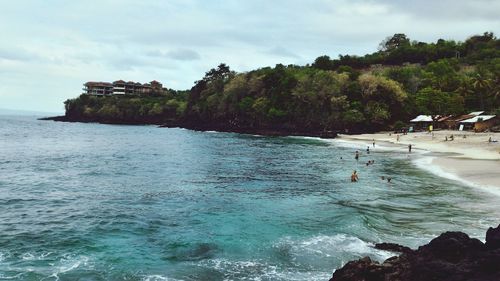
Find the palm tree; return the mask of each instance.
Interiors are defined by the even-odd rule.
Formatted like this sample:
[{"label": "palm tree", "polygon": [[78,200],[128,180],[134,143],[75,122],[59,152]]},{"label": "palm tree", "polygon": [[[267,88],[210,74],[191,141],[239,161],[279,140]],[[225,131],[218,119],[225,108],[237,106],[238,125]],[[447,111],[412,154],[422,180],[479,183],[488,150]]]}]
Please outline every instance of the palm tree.
[{"label": "palm tree", "polygon": [[494,85],[492,89],[492,94],[494,97],[495,104],[500,101],[500,76],[496,76],[496,77],[493,84]]},{"label": "palm tree", "polygon": [[480,73],[476,73],[473,77],[472,80],[472,84],[478,95],[479,93],[481,110],[484,110],[484,96],[486,91],[490,90],[492,84],[492,80]]},{"label": "palm tree", "polygon": [[456,90],[455,92],[459,94],[465,98],[467,98],[469,95],[474,93],[471,83],[470,79],[465,79],[461,81],[460,85]]}]

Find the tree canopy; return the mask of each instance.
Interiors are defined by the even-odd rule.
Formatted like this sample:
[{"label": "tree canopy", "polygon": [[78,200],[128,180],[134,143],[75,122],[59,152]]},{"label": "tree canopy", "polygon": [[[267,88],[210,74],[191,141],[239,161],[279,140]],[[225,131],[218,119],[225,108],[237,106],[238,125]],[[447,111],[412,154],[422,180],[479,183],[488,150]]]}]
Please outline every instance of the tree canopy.
[{"label": "tree canopy", "polygon": [[491,32],[473,36],[462,42],[441,39],[434,43],[412,41],[404,34],[398,33],[383,40],[377,52],[363,56],[340,55],[338,59],[332,59],[328,56],[318,56],[311,65],[302,66],[278,64],[274,67],[266,67],[243,73],[236,73],[223,63],[211,69],[188,91],[170,91],[166,96],[150,97],[94,97],[85,95],[66,101],[66,114],[89,120],[109,122],[120,121],[163,123],[172,120],[199,124],[225,126],[231,128],[266,128],[296,130],[306,129],[319,131],[368,128],[374,130],[400,124],[417,114],[460,114],[468,111],[483,110],[500,115],[500,41]]}]

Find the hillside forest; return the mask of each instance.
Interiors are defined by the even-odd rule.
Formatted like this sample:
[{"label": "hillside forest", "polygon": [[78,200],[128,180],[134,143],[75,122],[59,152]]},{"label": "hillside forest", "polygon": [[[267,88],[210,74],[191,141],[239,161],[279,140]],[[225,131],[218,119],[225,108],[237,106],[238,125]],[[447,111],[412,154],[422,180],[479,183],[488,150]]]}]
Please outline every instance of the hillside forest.
[{"label": "hillside forest", "polygon": [[229,66],[223,63],[210,70],[189,90],[179,91],[167,89],[161,94],[153,96],[95,96],[85,95],[65,101],[66,119],[70,121],[140,124],[165,124],[173,126],[192,127],[233,131],[252,129],[311,132],[332,131],[372,131],[403,126],[410,119],[419,114],[433,114],[437,115],[460,114],[480,110],[500,115],[500,40],[492,33],[487,32],[481,35],[474,35],[461,42],[440,39],[432,43],[413,41],[404,34],[394,34],[381,42],[376,52],[362,56],[344,55],[334,58],[324,55],[317,58],[310,64],[304,66],[279,64],[273,67],[265,67],[247,72],[239,73],[231,70]]}]

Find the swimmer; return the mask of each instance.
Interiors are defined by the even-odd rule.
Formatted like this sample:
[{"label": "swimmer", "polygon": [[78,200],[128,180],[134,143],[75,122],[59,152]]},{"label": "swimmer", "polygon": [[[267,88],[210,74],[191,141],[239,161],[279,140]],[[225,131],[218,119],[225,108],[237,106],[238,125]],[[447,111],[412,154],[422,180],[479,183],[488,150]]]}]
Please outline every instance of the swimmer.
[{"label": "swimmer", "polygon": [[356,170],[354,170],[351,176],[351,182],[357,182],[359,180],[358,177]]}]

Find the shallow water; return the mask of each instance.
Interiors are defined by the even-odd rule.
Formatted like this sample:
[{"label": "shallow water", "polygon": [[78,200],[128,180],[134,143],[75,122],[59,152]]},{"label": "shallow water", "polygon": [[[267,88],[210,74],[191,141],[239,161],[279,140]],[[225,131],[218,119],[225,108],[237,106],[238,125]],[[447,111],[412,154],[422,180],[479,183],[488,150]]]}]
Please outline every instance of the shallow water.
[{"label": "shallow water", "polygon": [[[337,141],[292,137],[268,137],[160,128],[152,126],[123,126],[36,121],[34,117],[0,116],[0,279],[31,280],[328,280],[333,270],[349,260],[368,255],[381,261],[392,254],[372,249],[372,243],[383,241],[400,243],[412,247],[425,243],[444,230],[460,230],[483,240],[486,227],[498,224],[500,216],[499,197],[419,169],[412,163],[416,156],[375,147],[369,156],[364,153],[358,163],[353,158],[356,145]],[[353,169],[359,170],[360,182],[352,184],[349,178]],[[391,185],[379,179],[382,174],[393,177]],[[374,158],[375,164],[368,167],[363,163]]]}]

